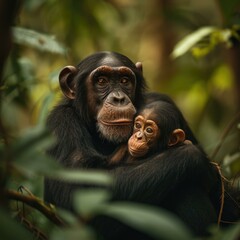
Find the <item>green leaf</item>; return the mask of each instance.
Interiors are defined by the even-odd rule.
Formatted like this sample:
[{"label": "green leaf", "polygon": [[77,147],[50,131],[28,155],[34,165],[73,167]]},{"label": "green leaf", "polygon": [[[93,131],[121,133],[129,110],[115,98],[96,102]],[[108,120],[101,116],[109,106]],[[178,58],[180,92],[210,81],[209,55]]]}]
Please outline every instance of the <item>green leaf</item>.
[{"label": "green leaf", "polygon": [[171,55],[172,58],[176,58],[184,54],[188,51],[196,44],[205,37],[217,30],[217,28],[215,27],[207,26],[209,27],[204,27],[199,29],[183,38],[179,43],[177,43]]},{"label": "green leaf", "polygon": [[32,177],[33,174],[43,174],[45,175],[50,174],[56,169],[61,169],[62,167],[54,160],[46,155],[42,154],[38,155],[32,154],[33,155],[24,156],[20,158],[20,157],[13,163],[18,170],[27,177]]},{"label": "green leaf", "polygon": [[74,213],[62,208],[57,208],[57,213],[60,218],[63,219],[66,224],[67,222],[67,225],[72,226],[77,225],[79,222],[78,216],[75,214]]},{"label": "green leaf", "polygon": [[69,169],[67,170],[53,170],[45,175],[47,176],[47,177],[52,179],[59,180],[63,180],[67,182],[75,183],[79,183],[92,184],[99,186],[109,186],[112,184],[112,180],[111,176],[104,171],[94,170],[81,170],[77,170]]},{"label": "green leaf", "polygon": [[138,230],[146,233],[150,236],[156,239],[185,240],[192,239],[192,236],[190,232],[185,226],[182,222],[169,213],[161,209],[161,210],[148,205],[128,203],[114,203],[101,208],[101,213],[117,219],[134,228],[138,229]]},{"label": "green leaf", "polygon": [[94,213],[99,207],[102,204],[106,203],[107,200],[109,200],[111,195],[110,192],[104,189],[87,189],[85,190],[81,190],[77,191],[74,195],[74,206],[77,212],[81,215],[86,215]]},{"label": "green leaf", "polygon": [[29,152],[41,150],[45,151],[50,145],[54,143],[54,139],[46,127],[42,125],[38,125],[36,126],[28,129],[21,133],[22,134],[18,137],[13,145],[13,150],[15,155],[18,156],[22,154],[26,154]]},{"label": "green leaf", "polygon": [[15,143],[13,145],[11,154],[14,161],[12,163],[22,172],[26,174],[32,173],[48,173],[56,169],[61,169],[60,165],[53,159],[46,155],[46,151],[54,142],[54,138],[50,135],[48,130],[42,125],[39,125],[35,127],[30,129],[22,133],[20,137],[16,139]]},{"label": "green leaf", "polygon": [[40,33],[33,30],[23,28],[19,27],[14,27],[12,28],[13,32],[13,40],[15,43],[27,46],[33,47],[39,50],[64,55],[66,54],[66,50],[61,44],[56,41],[54,36],[52,36]]},{"label": "green leaf", "polygon": [[82,240],[80,239],[89,240],[96,240],[95,234],[93,232],[89,227],[83,226],[78,226],[78,225],[76,226],[71,228],[61,229],[56,229],[51,233],[50,240],[67,240],[65,239],[74,240]]}]

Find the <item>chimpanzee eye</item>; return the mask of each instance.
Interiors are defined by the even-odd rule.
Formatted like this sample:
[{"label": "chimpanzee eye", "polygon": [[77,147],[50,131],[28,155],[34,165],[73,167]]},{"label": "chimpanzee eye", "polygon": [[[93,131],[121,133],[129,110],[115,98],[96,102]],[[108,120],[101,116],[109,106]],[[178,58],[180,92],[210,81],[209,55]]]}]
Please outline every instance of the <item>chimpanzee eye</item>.
[{"label": "chimpanzee eye", "polygon": [[146,127],[146,132],[150,134],[154,133],[153,132],[153,129],[149,127],[147,129]]},{"label": "chimpanzee eye", "polygon": [[108,82],[108,79],[106,77],[102,76],[101,76],[97,78],[97,84],[101,86],[105,86]]},{"label": "chimpanzee eye", "polygon": [[141,128],[141,124],[137,122],[136,124],[135,122],[135,128],[140,129]]},{"label": "chimpanzee eye", "polygon": [[123,84],[125,84],[125,85],[129,83],[130,80],[126,77],[123,77],[120,82]]}]

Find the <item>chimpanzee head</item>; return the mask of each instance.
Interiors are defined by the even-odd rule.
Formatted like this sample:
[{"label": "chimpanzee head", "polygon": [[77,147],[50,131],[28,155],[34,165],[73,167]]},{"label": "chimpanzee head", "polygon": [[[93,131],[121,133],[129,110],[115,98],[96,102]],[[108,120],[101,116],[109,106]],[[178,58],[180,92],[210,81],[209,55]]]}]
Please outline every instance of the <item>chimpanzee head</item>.
[{"label": "chimpanzee head", "polygon": [[159,153],[167,149],[185,141],[185,127],[184,123],[185,121],[182,117],[182,115],[175,105],[168,102],[160,101],[155,101],[149,104],[148,104],[142,109],[140,111],[138,115],[135,119],[133,133],[128,142],[128,146],[129,152],[133,157],[141,157],[154,153]]},{"label": "chimpanzee head", "polygon": [[143,95],[145,88],[145,82],[142,73],[142,67],[141,63],[134,64],[130,59],[123,55],[113,52],[99,52],[89,56],[80,62],[77,67],[71,66],[66,66],[61,72],[59,78],[61,88],[69,103],[76,108],[76,112],[85,125],[92,128],[94,126],[98,131],[101,137],[111,142],[118,143],[126,141],[129,138],[133,124],[134,115],[139,106],[143,101]]}]

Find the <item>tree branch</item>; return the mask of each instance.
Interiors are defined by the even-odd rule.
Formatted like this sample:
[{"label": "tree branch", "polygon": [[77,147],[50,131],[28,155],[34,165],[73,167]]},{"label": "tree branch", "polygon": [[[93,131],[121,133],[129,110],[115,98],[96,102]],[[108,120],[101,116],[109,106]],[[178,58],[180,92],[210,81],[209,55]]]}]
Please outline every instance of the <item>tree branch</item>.
[{"label": "tree branch", "polygon": [[58,216],[57,215],[53,207],[50,205],[45,204],[44,201],[37,197],[33,195],[25,195],[20,193],[16,191],[10,190],[6,190],[5,193],[7,198],[13,200],[19,201],[24,203],[30,206],[35,209],[36,209],[44,215],[50,220],[57,225],[62,227],[63,226],[67,226],[67,224]]}]

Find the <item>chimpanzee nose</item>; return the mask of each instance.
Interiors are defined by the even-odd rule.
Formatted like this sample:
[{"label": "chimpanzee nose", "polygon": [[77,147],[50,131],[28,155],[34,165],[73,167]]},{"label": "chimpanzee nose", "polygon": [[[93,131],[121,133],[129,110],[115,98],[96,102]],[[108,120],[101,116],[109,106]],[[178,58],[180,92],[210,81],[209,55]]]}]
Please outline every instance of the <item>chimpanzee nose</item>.
[{"label": "chimpanzee nose", "polygon": [[123,103],[125,98],[120,92],[114,92],[113,95],[113,101],[116,103]]},{"label": "chimpanzee nose", "polygon": [[143,136],[142,132],[140,131],[138,131],[138,133],[137,131],[135,135],[138,140],[141,140]]},{"label": "chimpanzee nose", "polygon": [[125,94],[119,91],[116,91],[112,93],[110,98],[109,101],[112,104],[116,106],[123,106],[128,104],[129,102],[129,101]]}]

